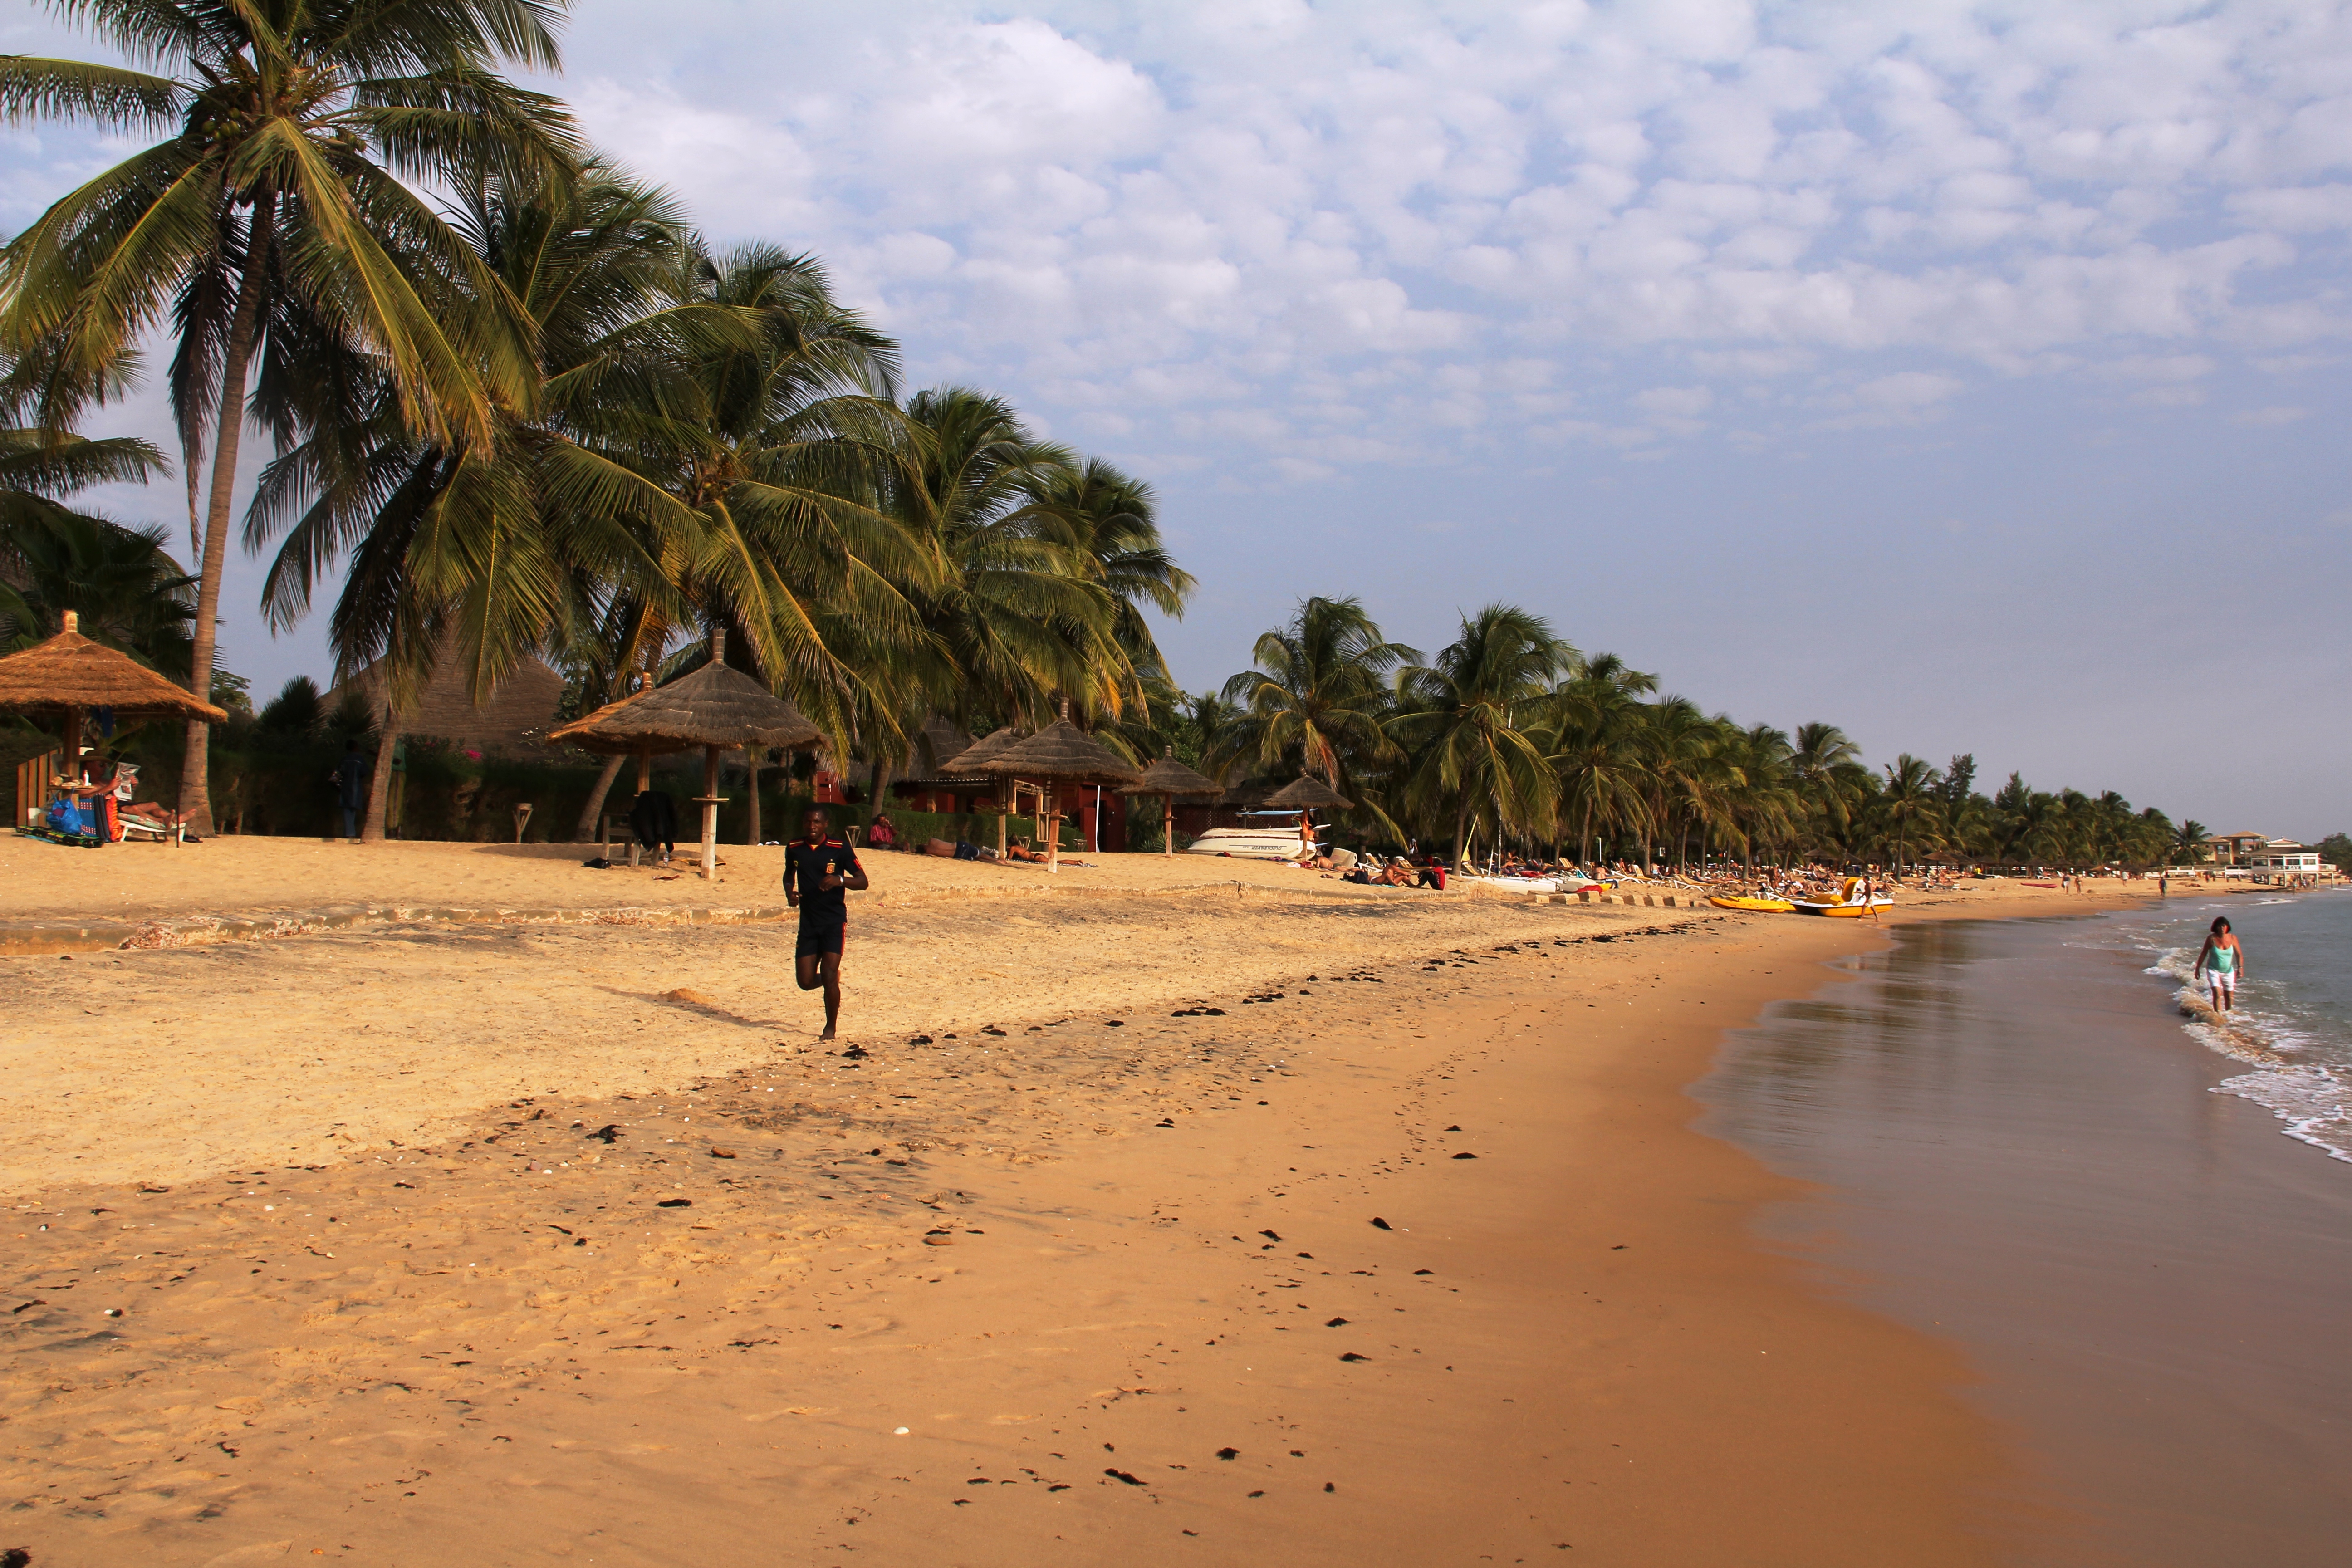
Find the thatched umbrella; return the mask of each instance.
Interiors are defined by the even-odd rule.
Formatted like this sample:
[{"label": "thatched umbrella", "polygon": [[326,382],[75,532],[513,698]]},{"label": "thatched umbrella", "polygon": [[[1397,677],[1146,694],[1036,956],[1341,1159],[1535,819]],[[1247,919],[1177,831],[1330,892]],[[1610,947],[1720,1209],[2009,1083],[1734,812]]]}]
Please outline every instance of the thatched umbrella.
[{"label": "thatched umbrella", "polygon": [[226,721],[227,713],[125,655],[79,635],[78,613],[66,611],[61,632],[33,647],[0,658],[0,712],[62,717],[67,770],[79,774],[82,718],[90,710],[110,709],[117,718],[178,717],[218,723]]},{"label": "thatched umbrella", "polygon": [[820,742],[824,733],[791,702],[773,694],[750,676],[724,664],[724,627],[711,631],[709,662],[688,675],[616,701],[550,733],[549,741],[566,741],[600,754],[635,754],[644,758],[699,749],[705,752],[705,795],[695,801],[703,806],[702,844],[706,879],[715,879],[719,752],[740,746],[801,748]]},{"label": "thatched umbrella", "polygon": [[1265,807],[1277,810],[1297,809],[1301,812],[1302,853],[1312,845],[1309,823],[1314,809],[1346,809],[1352,804],[1322,782],[1303,773],[1298,778],[1266,798],[1262,804]]},{"label": "thatched umbrella", "polygon": [[1268,797],[1262,803],[1265,807],[1276,810],[1346,809],[1353,804],[1311,775],[1303,775]]},{"label": "thatched umbrella", "polygon": [[1222,795],[1222,786],[1172,758],[1172,751],[1150,765],[1139,783],[1124,787],[1120,793],[1129,796],[1157,795],[1163,798],[1163,855],[1172,857],[1173,804],[1176,795]]},{"label": "thatched umbrella", "polygon": [[1061,784],[1130,784],[1141,777],[1137,770],[1100,745],[1068,720],[1065,704],[1065,715],[1033,736],[972,765],[959,757],[959,770],[1011,779],[1037,781],[1043,787],[1043,809],[1040,814],[1048,837],[1047,863],[1049,870],[1057,868],[1059,815],[1054,811],[1054,785]]}]

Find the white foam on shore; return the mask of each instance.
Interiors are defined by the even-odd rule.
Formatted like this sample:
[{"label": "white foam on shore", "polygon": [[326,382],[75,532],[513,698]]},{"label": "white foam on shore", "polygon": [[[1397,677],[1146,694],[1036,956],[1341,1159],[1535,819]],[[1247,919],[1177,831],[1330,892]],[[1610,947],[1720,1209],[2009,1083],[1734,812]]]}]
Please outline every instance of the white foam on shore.
[{"label": "white foam on shore", "polygon": [[2319,1066],[2273,1066],[2223,1080],[2211,1092],[2230,1094],[2264,1107],[2287,1124],[2284,1134],[2314,1146],[2338,1161],[2352,1163],[2352,1080],[2337,1070]]}]

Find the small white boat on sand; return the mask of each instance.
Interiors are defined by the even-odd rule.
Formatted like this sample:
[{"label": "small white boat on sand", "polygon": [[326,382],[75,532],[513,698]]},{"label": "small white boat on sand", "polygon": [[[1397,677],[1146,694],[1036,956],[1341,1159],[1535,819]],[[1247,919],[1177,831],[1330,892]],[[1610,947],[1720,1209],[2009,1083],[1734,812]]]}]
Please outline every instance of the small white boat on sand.
[{"label": "small white boat on sand", "polygon": [[1296,859],[1301,850],[1300,832],[1295,824],[1286,826],[1210,828],[1194,839],[1183,852],[1190,855],[1225,855],[1236,858],[1274,860]]}]

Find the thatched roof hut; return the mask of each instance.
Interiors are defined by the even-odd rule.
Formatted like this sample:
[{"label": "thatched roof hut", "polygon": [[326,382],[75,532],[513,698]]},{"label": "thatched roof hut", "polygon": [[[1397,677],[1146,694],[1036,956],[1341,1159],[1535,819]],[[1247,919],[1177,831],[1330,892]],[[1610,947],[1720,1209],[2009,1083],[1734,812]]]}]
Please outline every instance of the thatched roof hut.
[{"label": "thatched roof hut", "polygon": [[943,776],[980,777],[982,765],[992,761],[1006,750],[1026,739],[1025,734],[1011,725],[1004,725],[972,742],[942,764],[940,771]]}]

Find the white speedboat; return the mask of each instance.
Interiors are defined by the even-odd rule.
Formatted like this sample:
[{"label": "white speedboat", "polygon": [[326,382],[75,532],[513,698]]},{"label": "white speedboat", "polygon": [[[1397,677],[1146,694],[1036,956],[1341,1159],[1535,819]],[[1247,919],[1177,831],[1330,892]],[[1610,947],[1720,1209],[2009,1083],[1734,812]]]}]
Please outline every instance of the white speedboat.
[{"label": "white speedboat", "polygon": [[1183,851],[1189,855],[1227,856],[1255,859],[1283,860],[1297,858],[1301,849],[1300,833],[1296,825],[1281,827],[1226,827],[1207,829]]}]

